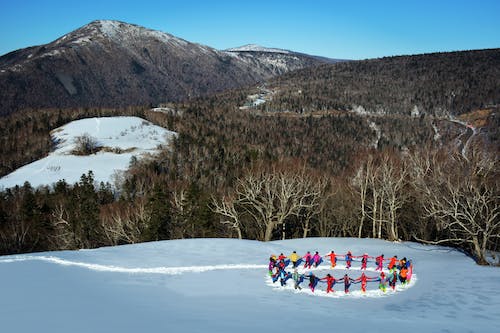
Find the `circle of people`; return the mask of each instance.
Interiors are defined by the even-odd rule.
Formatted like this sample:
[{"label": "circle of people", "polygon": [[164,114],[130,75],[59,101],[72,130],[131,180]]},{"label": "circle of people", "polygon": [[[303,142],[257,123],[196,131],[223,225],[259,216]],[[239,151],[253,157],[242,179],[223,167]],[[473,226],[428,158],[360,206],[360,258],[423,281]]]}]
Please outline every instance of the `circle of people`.
[{"label": "circle of people", "polygon": [[[334,292],[333,286],[337,283],[344,283],[344,293],[349,293],[349,287],[353,284],[361,283],[361,292],[366,293],[367,282],[379,282],[378,288],[385,293],[388,285],[394,290],[398,279],[403,286],[409,283],[412,277],[413,267],[412,261],[405,258],[398,260],[397,255],[390,258],[384,258],[384,254],[374,257],[365,253],[359,256],[355,256],[349,251],[345,254],[337,254],[333,251],[326,255],[322,256],[316,251],[314,255],[309,251],[303,256],[299,256],[295,251],[287,257],[281,253],[278,257],[271,255],[269,261],[269,274],[274,283],[280,281],[281,286],[285,286],[289,279],[293,280],[295,289],[302,290],[300,284],[307,279],[309,288],[313,293],[319,281],[327,283],[326,293]],[[323,262],[323,258],[329,258],[332,270],[336,268],[338,259],[346,262],[346,269],[351,268],[351,264],[356,258],[360,258],[362,271],[367,269],[367,265],[373,258],[376,266],[375,271],[380,271],[380,275],[375,277],[366,276],[364,271],[358,278],[354,279],[345,274],[342,278],[335,279],[333,275],[329,273],[323,278],[318,277],[311,272],[308,274],[300,274],[298,271],[299,266],[303,263],[303,269],[310,269],[318,266]],[[293,273],[287,272],[286,269],[292,263]],[[389,273],[384,273],[384,262],[388,262],[387,268]]]}]

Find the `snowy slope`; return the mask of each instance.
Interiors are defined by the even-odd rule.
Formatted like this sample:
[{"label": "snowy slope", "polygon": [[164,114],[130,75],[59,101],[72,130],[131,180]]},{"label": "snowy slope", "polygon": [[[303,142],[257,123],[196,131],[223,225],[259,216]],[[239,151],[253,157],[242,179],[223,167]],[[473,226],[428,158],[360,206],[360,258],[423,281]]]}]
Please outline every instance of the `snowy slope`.
[{"label": "snowy slope", "polygon": [[[92,169],[96,181],[113,183],[115,174],[127,169],[132,156],[140,157],[148,153],[156,153],[159,145],[166,145],[175,133],[158,126],[138,117],[107,117],[103,118],[91,118],[74,121],[52,131],[53,141],[57,143],[56,149],[46,157],[22,167],[0,179],[0,187],[8,188],[17,185],[21,185],[27,180],[35,187],[41,185],[50,185],[64,178],[70,185],[80,180],[81,175]],[[71,154],[75,147],[75,137],[87,134],[96,139],[99,145],[106,148],[93,155],[83,156],[78,156]]]},{"label": "snowy slope", "polygon": [[[0,326],[3,332],[251,332],[317,331],[322,332],[384,332],[397,330],[407,332],[492,332],[500,330],[500,299],[497,294],[500,284],[500,272],[498,268],[477,266],[470,258],[453,249],[412,243],[394,243],[378,240],[342,238],[312,238],[265,243],[230,239],[201,239],[168,241],[88,250],[45,253],[0,257],[0,284],[3,288],[0,300]],[[313,295],[310,291],[296,292],[289,287],[283,288],[271,283],[267,275],[267,261],[270,254],[289,253],[294,250],[301,254],[310,249],[325,254],[332,250],[339,254],[351,250],[355,255],[364,253],[405,256],[414,260],[416,277],[414,284],[394,292],[381,293],[376,290],[361,297],[358,285],[351,287],[353,293],[345,296],[338,286],[334,295],[326,296],[322,291],[326,285],[321,284]],[[326,265],[317,273],[322,276],[331,271],[336,277],[344,274],[344,269],[328,270]],[[348,273],[354,277],[359,276],[359,263]],[[367,289],[375,290],[375,283],[370,283]]]}]

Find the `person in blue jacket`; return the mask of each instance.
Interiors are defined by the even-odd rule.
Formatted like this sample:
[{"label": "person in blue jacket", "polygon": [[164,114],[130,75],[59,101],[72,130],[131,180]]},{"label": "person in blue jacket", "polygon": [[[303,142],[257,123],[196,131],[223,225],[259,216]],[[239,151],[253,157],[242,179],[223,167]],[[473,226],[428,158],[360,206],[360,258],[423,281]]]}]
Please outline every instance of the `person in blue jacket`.
[{"label": "person in blue jacket", "polygon": [[286,284],[286,280],[288,276],[288,274],[285,270],[284,268],[283,268],[279,270],[279,275],[281,286],[285,286]]},{"label": "person in blue jacket", "polygon": [[349,292],[349,288],[352,282],[354,282],[354,280],[347,275],[349,274],[345,274],[343,278],[339,279],[341,281],[337,281],[339,282],[343,281],[344,283],[345,293],[347,293]]}]

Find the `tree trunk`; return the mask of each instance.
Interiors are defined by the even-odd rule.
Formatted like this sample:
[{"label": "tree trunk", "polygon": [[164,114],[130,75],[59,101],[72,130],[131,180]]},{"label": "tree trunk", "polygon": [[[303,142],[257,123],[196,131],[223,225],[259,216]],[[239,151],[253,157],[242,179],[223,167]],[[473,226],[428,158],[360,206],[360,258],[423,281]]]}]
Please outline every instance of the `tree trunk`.
[{"label": "tree trunk", "polygon": [[398,239],[397,235],[395,217],[395,213],[393,209],[394,208],[391,208],[390,225],[390,231],[389,240],[394,241],[395,241]]},{"label": "tree trunk", "polygon": [[359,229],[358,236],[358,238],[361,238],[362,234],[362,230],[364,222],[365,216],[364,217],[364,213],[363,211],[361,218]]},{"label": "tree trunk", "polygon": [[266,242],[271,240],[273,231],[274,229],[274,225],[270,223],[268,223],[267,225],[266,223],[266,228],[265,232],[264,241],[266,241]]},{"label": "tree trunk", "polygon": [[303,228],[303,238],[307,238],[307,236],[309,229],[309,220],[310,219],[306,218],[305,224]]},{"label": "tree trunk", "polygon": [[488,263],[486,259],[485,250],[484,248],[483,250],[479,244],[479,241],[477,237],[478,236],[474,236],[472,240],[473,242],[473,250],[476,257],[476,260],[479,265],[488,265]]}]

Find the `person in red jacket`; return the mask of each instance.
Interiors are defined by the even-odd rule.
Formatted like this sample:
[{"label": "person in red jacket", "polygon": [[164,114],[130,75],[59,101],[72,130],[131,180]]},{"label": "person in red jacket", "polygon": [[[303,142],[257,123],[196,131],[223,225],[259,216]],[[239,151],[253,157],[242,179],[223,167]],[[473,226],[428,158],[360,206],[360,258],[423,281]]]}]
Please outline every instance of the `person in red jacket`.
[{"label": "person in red jacket", "polygon": [[325,256],[325,257],[329,257],[330,259],[331,264],[331,268],[335,268],[337,261],[337,259],[336,255],[333,250],[330,253]]},{"label": "person in red jacket", "polygon": [[367,255],[369,254],[365,253],[361,256],[361,268],[362,270],[366,270],[367,266],[368,258],[374,258]]},{"label": "person in red jacket", "polygon": [[353,258],[352,255],[351,251],[348,251],[345,257],[346,264],[346,268],[349,269],[351,267],[352,259]]},{"label": "person in red jacket", "polygon": [[360,281],[361,283],[361,289],[364,294],[366,291],[367,282],[370,281],[372,281],[378,278],[368,277],[366,276],[364,272],[363,271],[361,275],[359,278],[355,279],[355,283],[356,282]]},{"label": "person in red jacket", "polygon": [[333,287],[336,281],[334,277],[330,274],[327,274],[325,278],[320,279],[327,282],[327,287],[326,291],[327,293],[332,292],[334,292]]},{"label": "person in red jacket", "polygon": [[385,259],[384,258],[384,254],[379,255],[381,256],[376,257],[376,262],[377,266],[376,271],[378,270],[383,271],[383,263]]}]

